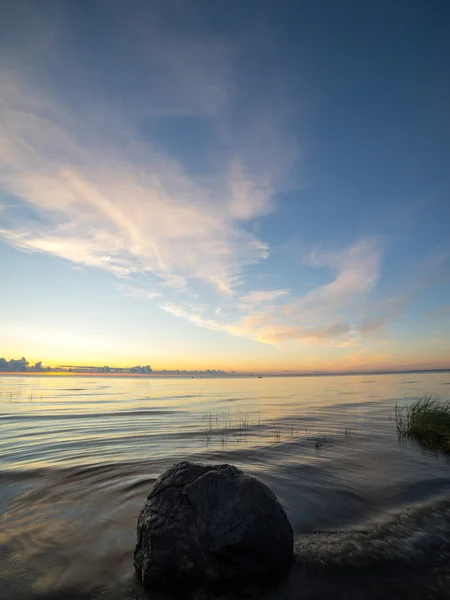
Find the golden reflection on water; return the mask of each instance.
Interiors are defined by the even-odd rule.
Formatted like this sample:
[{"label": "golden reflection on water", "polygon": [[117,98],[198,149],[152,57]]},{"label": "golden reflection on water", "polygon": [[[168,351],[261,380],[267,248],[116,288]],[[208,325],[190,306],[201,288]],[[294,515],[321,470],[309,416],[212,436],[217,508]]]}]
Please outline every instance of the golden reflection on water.
[{"label": "golden reflection on water", "polygon": [[110,585],[117,589],[123,578],[133,579],[132,557],[137,516],[155,478],[172,463],[183,459],[232,463],[259,477],[273,489],[285,507],[295,530],[302,532],[326,528],[337,529],[450,488],[447,465],[413,447],[399,445],[391,418],[394,405],[428,392],[450,397],[450,373],[406,375],[243,379],[173,379],[0,376],[0,550],[3,578],[10,585],[8,598],[16,600],[15,585],[39,598],[38,592],[68,597],[63,591],[72,587],[78,600],[83,586]]},{"label": "golden reflection on water", "polygon": [[0,449],[3,459],[3,467],[8,470],[97,463],[128,459],[158,458],[178,453],[204,451],[205,447],[258,447],[310,438],[313,446],[319,439],[383,428],[395,401],[403,402],[425,393],[450,394],[450,373],[416,374],[399,375],[254,378],[182,379],[99,377],[0,376]]}]

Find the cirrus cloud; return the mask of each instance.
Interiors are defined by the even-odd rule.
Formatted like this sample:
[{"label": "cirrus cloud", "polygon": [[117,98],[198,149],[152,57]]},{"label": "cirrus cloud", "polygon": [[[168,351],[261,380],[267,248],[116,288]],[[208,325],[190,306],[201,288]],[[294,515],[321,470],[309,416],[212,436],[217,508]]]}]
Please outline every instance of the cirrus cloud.
[{"label": "cirrus cloud", "polygon": [[229,294],[239,282],[244,268],[267,258],[269,245],[245,228],[245,223],[273,209],[273,191],[268,183],[261,183],[232,157],[230,166],[203,179],[193,177],[176,161],[124,129],[119,139],[92,139],[91,122],[85,122],[83,115],[68,111],[43,93],[2,72],[0,88],[2,101],[0,109],[1,158],[0,183],[4,192],[32,209],[34,218],[27,221],[12,208],[7,207],[3,212],[0,234],[8,243],[24,250],[49,253],[90,267],[101,268],[123,277],[138,272],[150,272],[169,284],[175,281],[202,280]]}]

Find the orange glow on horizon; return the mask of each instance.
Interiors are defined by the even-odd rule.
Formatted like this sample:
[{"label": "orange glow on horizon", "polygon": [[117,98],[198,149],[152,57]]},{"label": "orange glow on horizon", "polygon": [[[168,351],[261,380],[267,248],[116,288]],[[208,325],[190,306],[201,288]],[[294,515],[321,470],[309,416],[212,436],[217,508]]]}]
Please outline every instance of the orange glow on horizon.
[{"label": "orange glow on horizon", "polygon": [[[82,362],[74,360],[45,360],[33,357],[29,359],[30,366],[41,360],[44,367],[54,368],[60,366],[87,366],[101,368],[106,365],[112,368],[129,368],[139,365],[151,365],[155,376],[161,371],[204,371],[213,370],[239,374],[251,373],[289,375],[297,373],[302,374],[341,373],[387,372],[417,370],[450,370],[450,361],[437,356],[424,360],[410,359],[406,358],[396,360],[391,357],[383,357],[379,355],[359,357],[352,356],[344,357],[339,360],[317,360],[309,361],[298,359],[289,361],[271,360],[263,361],[259,360],[242,362],[225,360],[187,359],[173,359],[162,362],[155,362],[150,359],[142,360],[86,360]],[[126,373],[100,373],[101,375],[148,376],[148,374]],[[86,374],[100,374],[98,373],[82,372]],[[63,372],[69,374],[67,370]]]}]

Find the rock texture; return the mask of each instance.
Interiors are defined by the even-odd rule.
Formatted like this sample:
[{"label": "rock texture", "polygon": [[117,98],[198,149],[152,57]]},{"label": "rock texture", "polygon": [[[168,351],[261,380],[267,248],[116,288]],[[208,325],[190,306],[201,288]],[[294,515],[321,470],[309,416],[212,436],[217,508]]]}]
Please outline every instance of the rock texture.
[{"label": "rock texture", "polygon": [[137,544],[134,555],[134,564],[143,583],[150,587],[174,587],[199,584],[211,584],[239,579],[259,579],[280,574],[293,563],[293,532],[285,512],[275,496],[267,486],[231,465],[206,465],[183,462],[175,465],[157,479],[139,516],[137,530]]}]

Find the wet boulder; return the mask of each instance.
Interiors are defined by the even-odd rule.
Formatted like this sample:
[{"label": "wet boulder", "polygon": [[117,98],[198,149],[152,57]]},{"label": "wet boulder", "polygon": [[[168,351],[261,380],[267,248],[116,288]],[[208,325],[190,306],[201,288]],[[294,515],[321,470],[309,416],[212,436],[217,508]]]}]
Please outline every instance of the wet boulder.
[{"label": "wet boulder", "polygon": [[206,465],[182,462],[172,467],[157,479],[138,518],[136,548],[134,554],[134,563],[139,576],[146,587],[180,587],[192,585],[204,585],[254,579],[258,580],[276,577],[289,568],[293,561],[293,531],[283,508],[271,490],[255,478],[230,465]]}]

